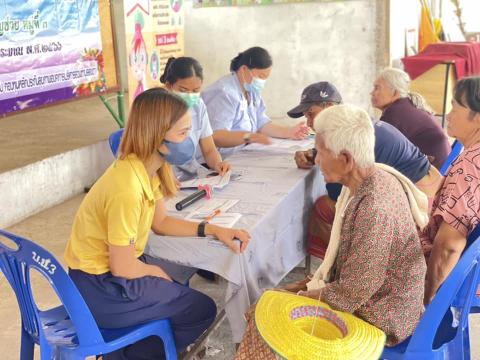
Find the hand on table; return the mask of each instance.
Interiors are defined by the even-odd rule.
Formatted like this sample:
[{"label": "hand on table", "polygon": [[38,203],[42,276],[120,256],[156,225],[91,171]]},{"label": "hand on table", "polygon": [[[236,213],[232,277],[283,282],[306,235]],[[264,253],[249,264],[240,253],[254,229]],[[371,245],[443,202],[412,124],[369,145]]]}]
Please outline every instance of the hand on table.
[{"label": "hand on table", "polygon": [[221,176],[225,175],[225,173],[229,171],[231,168],[230,164],[226,161],[220,161],[214,166],[214,170]]},{"label": "hand on table", "polygon": [[[227,228],[213,225],[209,225],[211,226],[213,235],[219,240],[230,248],[234,252],[238,254],[243,252],[247,248],[250,238],[250,234],[245,230],[241,229]],[[240,242],[240,246],[233,240],[238,239]]]},{"label": "hand on table", "polygon": [[298,168],[303,169],[310,169],[314,166],[313,152],[312,150],[309,150],[305,151],[296,151],[295,154],[294,158]]},{"label": "hand on table", "polygon": [[307,126],[305,122],[300,122],[294,126],[289,128],[289,134],[288,138],[295,140],[301,140],[305,138],[309,135],[310,131],[309,127]]}]

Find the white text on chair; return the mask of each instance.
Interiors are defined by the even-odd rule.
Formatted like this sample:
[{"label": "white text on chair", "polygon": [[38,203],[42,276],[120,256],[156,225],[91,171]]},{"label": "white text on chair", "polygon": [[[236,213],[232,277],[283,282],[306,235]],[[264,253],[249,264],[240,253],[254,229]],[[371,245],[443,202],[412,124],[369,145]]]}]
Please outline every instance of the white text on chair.
[{"label": "white text on chair", "polygon": [[32,251],[32,259],[48,272],[48,273],[52,275],[54,274],[56,269],[56,265],[52,264],[51,263],[51,259],[47,258],[48,259],[41,258],[39,254],[38,256],[35,251]]}]

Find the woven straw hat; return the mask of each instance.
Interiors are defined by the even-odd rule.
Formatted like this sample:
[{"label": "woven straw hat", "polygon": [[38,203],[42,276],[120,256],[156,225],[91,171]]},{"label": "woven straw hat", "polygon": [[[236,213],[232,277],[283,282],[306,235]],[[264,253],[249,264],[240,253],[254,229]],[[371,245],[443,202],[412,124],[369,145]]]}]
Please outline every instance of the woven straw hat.
[{"label": "woven straw hat", "polygon": [[288,293],[275,291],[266,291],[261,297],[256,307],[255,314],[256,327],[266,343],[280,356],[289,360],[363,360],[378,359],[383,351],[386,337],[383,331],[351,314],[332,310],[328,305],[313,299]]}]

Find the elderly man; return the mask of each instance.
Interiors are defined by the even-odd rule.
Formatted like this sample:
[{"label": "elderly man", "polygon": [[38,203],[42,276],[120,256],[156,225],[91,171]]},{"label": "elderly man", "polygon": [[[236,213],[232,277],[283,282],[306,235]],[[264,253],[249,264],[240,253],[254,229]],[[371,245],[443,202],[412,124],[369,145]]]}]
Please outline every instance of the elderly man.
[{"label": "elderly man", "polygon": [[[387,345],[392,346],[406,339],[414,330],[422,312],[426,266],[416,226],[424,227],[428,221],[426,196],[416,188],[412,182],[391,167],[381,164],[375,164],[374,153],[375,136],[371,120],[365,111],[350,105],[338,105],[325,110],[315,119],[316,143],[316,164],[322,171],[326,181],[340,183],[344,185],[336,209],[336,215],[330,244],[324,261],[309,285],[310,290],[301,294],[323,301],[336,310],[351,313],[384,331],[387,336]],[[254,341],[257,331],[252,319],[236,359],[275,359],[274,355],[265,357],[265,343]]]},{"label": "elderly man", "polygon": [[424,99],[421,95],[410,91],[410,79],[407,73],[399,69],[389,68],[385,68],[374,82],[374,88],[371,93],[371,99],[372,105],[382,111],[382,115],[380,119],[394,126],[425,154],[430,157],[433,164],[439,170],[447,158],[450,151],[450,147],[447,136],[433,115],[431,110]]},{"label": "elderly man", "polygon": [[[313,129],[313,123],[315,118],[322,110],[334,105],[342,103],[342,97],[334,85],[328,82],[323,81],[321,82],[313,83],[305,88],[302,93],[300,103],[289,111],[287,113],[288,116],[292,118],[299,118],[303,116],[307,119],[307,126]],[[297,151],[295,154],[295,160],[298,167],[308,169],[313,166],[314,154],[314,150],[312,149],[307,151]]]},{"label": "elderly man", "polygon": [[[429,199],[433,198],[441,182],[442,178],[437,169],[430,164],[427,157],[398,130],[394,127],[384,122],[374,121],[375,143],[374,153],[376,162],[386,164],[394,168],[410,179],[421,190],[426,193]],[[320,197],[315,203],[311,216],[307,244],[307,250],[309,254],[320,258],[324,257],[330,236],[331,226],[334,220],[335,204],[341,190],[341,184],[327,182],[326,186],[328,195]],[[342,102],[342,97],[335,87],[327,82],[319,82],[306,87],[302,94],[300,104],[287,113],[291,117],[298,118],[303,114],[307,119],[307,124],[311,127],[316,116],[331,106]],[[313,156],[315,149],[305,151],[296,151],[295,158],[298,167],[308,169],[314,165]],[[295,292],[304,288],[308,278],[289,285],[285,288]],[[318,94],[322,93],[323,97]]]}]

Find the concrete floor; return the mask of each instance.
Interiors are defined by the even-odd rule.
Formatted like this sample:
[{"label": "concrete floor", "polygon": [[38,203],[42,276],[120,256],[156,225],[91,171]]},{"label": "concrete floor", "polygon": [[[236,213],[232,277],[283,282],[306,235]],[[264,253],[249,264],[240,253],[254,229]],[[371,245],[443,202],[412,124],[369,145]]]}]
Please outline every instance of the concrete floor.
[{"label": "concrete floor", "polygon": [[[107,138],[118,126],[113,118],[98,97],[92,97],[29,112],[22,113],[4,118],[0,118],[0,132],[1,136],[0,147],[0,173],[27,165],[46,158],[88,145],[96,143]],[[116,101],[114,97],[111,102],[113,108],[116,109]]]}]

